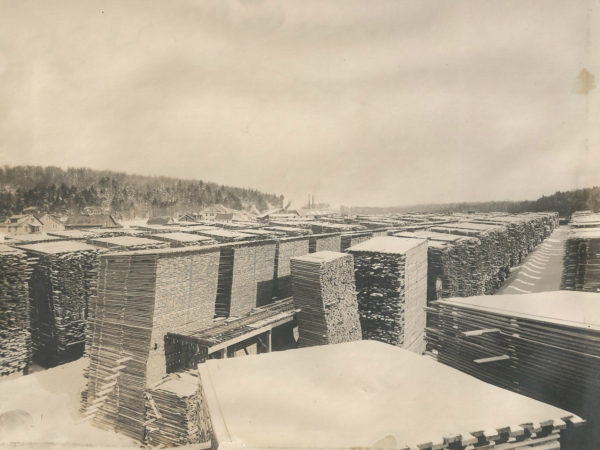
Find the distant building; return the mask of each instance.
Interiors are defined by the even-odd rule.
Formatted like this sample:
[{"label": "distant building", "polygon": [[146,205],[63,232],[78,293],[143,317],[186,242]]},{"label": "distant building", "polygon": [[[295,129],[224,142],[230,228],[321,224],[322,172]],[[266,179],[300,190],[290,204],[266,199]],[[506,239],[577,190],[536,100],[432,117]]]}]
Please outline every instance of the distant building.
[{"label": "distant building", "polygon": [[8,235],[23,234],[38,233],[42,231],[43,225],[33,214],[21,214],[19,215],[14,215],[6,219],[0,226],[0,232]]},{"label": "distant building", "polygon": [[112,215],[104,214],[97,215],[84,215],[70,216],[67,220],[65,227],[67,229],[75,229],[98,228],[120,228],[121,226]]},{"label": "distant building", "polygon": [[42,232],[55,231],[60,231],[65,230],[65,225],[61,220],[54,216],[45,212],[44,214],[36,214],[35,216],[42,224]]},{"label": "distant building", "polygon": [[231,221],[255,221],[255,215],[250,212],[241,211],[229,208],[219,204],[207,207],[199,213],[199,220],[228,222]]},{"label": "distant building", "polygon": [[147,220],[147,225],[170,225],[175,223],[174,219],[172,217],[168,216],[155,216],[157,217],[152,217]]}]

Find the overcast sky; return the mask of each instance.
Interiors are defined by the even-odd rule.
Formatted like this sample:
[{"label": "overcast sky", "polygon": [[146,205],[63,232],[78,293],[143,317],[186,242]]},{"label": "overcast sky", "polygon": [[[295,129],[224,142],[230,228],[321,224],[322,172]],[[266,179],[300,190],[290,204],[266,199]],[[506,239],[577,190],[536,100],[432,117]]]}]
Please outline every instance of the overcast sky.
[{"label": "overcast sky", "polygon": [[52,1],[0,0],[0,163],[84,167],[200,179],[283,194],[298,206],[313,192],[320,201],[351,205],[401,205],[428,202],[529,199],[558,190],[600,184],[598,86],[585,94],[576,80],[583,68],[598,74],[598,0],[518,0],[512,1],[334,0]]}]

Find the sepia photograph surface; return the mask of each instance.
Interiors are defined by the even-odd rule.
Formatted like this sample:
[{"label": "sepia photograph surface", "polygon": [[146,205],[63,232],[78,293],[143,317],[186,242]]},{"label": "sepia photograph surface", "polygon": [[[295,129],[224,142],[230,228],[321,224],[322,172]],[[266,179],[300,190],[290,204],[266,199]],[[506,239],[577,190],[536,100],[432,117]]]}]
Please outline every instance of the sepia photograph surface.
[{"label": "sepia photograph surface", "polygon": [[600,0],[0,0],[0,449],[200,449],[600,450],[600,125]]}]

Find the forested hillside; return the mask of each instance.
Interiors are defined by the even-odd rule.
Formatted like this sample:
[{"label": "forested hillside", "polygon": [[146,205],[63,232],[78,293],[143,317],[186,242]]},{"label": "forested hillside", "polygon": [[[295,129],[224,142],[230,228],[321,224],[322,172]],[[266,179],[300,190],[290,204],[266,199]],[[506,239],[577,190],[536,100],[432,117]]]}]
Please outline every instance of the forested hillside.
[{"label": "forested hillside", "polygon": [[441,213],[466,212],[470,211],[485,212],[503,211],[513,213],[532,211],[558,211],[561,217],[570,216],[574,211],[583,210],[600,211],[600,187],[596,187],[561,192],[559,191],[551,195],[546,195],[531,201],[502,201],[482,202],[416,205],[403,207],[380,208],[372,207],[342,207],[342,212],[358,214],[404,213],[408,212]]},{"label": "forested hillside", "polygon": [[211,204],[222,204],[230,208],[241,210],[250,209],[253,205],[261,211],[273,207],[281,207],[284,196],[264,193],[255,190],[232,187],[208,183],[198,180],[186,180],[164,177],[132,175],[118,172],[94,170],[85,168],[70,168],[66,170],[56,167],[24,166],[8,167],[0,168],[0,215],[18,213],[25,207],[34,206],[45,212],[73,214],[81,212],[85,207],[96,206],[124,218],[139,217],[162,214],[178,214],[190,211],[197,211]]}]

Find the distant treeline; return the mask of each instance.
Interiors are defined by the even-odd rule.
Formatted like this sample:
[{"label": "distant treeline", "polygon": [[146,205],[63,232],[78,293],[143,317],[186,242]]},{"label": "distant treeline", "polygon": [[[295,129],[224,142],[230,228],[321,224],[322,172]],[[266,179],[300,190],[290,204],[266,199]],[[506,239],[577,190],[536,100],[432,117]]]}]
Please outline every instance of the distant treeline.
[{"label": "distant treeline", "polygon": [[359,214],[387,214],[412,212],[429,213],[465,213],[470,211],[481,212],[506,212],[510,213],[548,211],[557,211],[561,217],[568,217],[575,211],[583,210],[600,211],[600,187],[595,187],[562,192],[558,191],[551,195],[546,195],[531,201],[507,201],[473,202],[441,204],[431,204],[384,208],[372,207],[342,207],[342,213]]},{"label": "distant treeline", "polygon": [[219,185],[198,180],[187,180],[165,177],[145,176],[83,168],[70,168],[66,170],[56,167],[24,166],[4,166],[0,171],[0,215],[7,215],[21,212],[24,207],[36,207],[43,212],[70,214],[79,213],[87,207],[97,207],[124,218],[166,214],[174,215],[190,211],[197,211],[209,205],[220,204],[236,210],[248,210],[254,206],[260,211],[273,207],[282,207],[283,195],[267,194],[254,190]]}]

